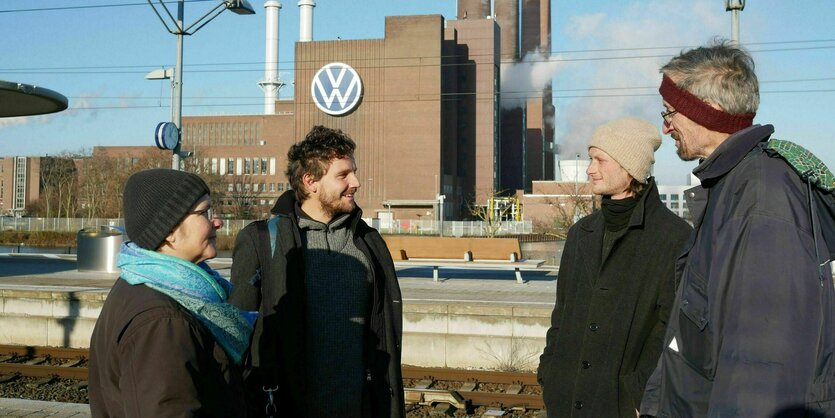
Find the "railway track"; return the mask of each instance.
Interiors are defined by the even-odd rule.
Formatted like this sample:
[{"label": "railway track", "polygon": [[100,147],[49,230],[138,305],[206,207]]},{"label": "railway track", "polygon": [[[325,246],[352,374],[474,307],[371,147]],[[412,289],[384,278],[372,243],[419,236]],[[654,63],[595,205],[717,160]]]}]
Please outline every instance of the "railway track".
[{"label": "railway track", "polygon": [[[544,408],[541,392],[534,373],[516,373],[402,366],[403,377],[406,384],[405,395],[407,403],[442,408],[449,406],[459,409],[467,409],[481,406],[505,409],[540,409]],[[86,360],[89,356],[88,349],[79,349],[9,345],[0,345],[0,382],[17,376],[38,377],[52,377],[86,381],[88,373]]]},{"label": "railway track", "polygon": [[87,380],[87,374],[86,360],[89,354],[87,349],[78,349],[47,347],[39,347],[12,345],[0,345],[0,380],[8,379],[14,376],[41,377],[54,377],[78,380]]},{"label": "railway track", "polygon": [[404,365],[402,369],[404,381],[412,380],[413,385],[405,388],[406,403],[435,406],[447,404],[458,409],[467,409],[479,406],[492,407],[502,409],[544,409],[544,404],[536,375],[532,373],[516,373],[492,371],[482,371],[436,368],[422,368]]}]

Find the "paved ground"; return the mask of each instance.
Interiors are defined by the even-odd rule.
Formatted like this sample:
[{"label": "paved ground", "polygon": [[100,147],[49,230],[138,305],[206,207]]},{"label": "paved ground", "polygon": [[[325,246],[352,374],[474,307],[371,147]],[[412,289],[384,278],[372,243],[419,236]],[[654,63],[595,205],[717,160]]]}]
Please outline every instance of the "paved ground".
[{"label": "paved ground", "polygon": [[[441,269],[439,282],[432,282],[432,268],[415,267],[399,269],[398,276],[405,301],[426,302],[458,302],[521,305],[538,304],[553,304],[556,290],[556,267],[548,267],[522,272],[525,284],[517,284],[513,271],[495,270]],[[118,273],[77,272],[74,256],[20,254],[0,254],[0,289],[26,289],[48,291],[107,291],[118,277]],[[223,276],[230,276],[231,259],[215,259],[212,264]]]},{"label": "paved ground", "polygon": [[85,404],[63,403],[15,399],[4,398],[0,398],[0,418],[15,417],[38,418],[42,417],[61,418],[87,418],[91,416],[89,405]]}]

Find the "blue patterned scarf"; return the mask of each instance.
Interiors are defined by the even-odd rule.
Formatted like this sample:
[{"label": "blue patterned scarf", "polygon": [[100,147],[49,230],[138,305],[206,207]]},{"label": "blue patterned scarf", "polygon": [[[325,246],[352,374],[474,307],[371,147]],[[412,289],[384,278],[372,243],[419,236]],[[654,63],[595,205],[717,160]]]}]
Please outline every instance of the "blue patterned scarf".
[{"label": "blue patterned scarf", "polygon": [[143,249],[131,241],[122,244],[117,265],[121,268],[121,278],[132,285],[143,284],[172,298],[194,315],[198,320],[208,328],[216,340],[235,363],[239,364],[248,347],[258,311],[241,311],[226,302],[233,286],[204,262],[197,264],[172,256]]}]

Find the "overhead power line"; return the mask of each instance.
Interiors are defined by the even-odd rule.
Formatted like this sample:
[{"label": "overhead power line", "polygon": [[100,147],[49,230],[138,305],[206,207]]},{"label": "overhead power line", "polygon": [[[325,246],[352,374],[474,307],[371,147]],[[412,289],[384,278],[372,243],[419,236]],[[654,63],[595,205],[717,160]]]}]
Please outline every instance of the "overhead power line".
[{"label": "overhead power line", "polygon": [[[442,101],[454,101],[461,100],[463,96],[476,96],[475,101],[482,101],[493,100],[492,97],[480,97],[475,93],[450,93],[437,96],[413,98],[419,95],[401,95],[409,98],[384,98],[364,99],[363,103],[380,103]],[[621,94],[559,95],[555,94],[550,97],[554,99],[598,99],[632,97],[657,97],[659,93],[639,93],[625,94]],[[69,110],[120,110],[137,109],[168,108],[167,104],[147,105],[131,105],[70,107]],[[256,97],[252,96],[253,103],[217,103],[183,104],[184,107],[196,108],[203,107],[228,107],[263,106],[263,97]],[[761,91],[760,94],[806,94],[835,93],[835,89],[806,89],[804,90],[785,90]],[[526,96],[515,98],[510,98],[511,101],[517,100],[536,99],[543,97],[539,96]],[[88,97],[80,97],[77,99],[96,99]],[[201,97],[194,100],[207,99],[206,97]],[[246,96],[241,99],[250,99]]]},{"label": "overhead power line", "polygon": [[[0,68],[0,73],[15,74],[61,74],[72,75],[113,74],[118,75],[143,74],[154,69],[160,69],[160,65],[126,65],[124,66],[95,66],[73,67],[38,67]],[[209,63],[184,65],[184,68],[189,68],[188,73],[222,73],[263,72],[263,62],[241,62],[239,63]],[[630,55],[626,56],[591,57],[579,58],[545,58],[513,63],[519,65],[531,65],[541,63],[566,63],[570,62],[630,60],[657,58],[668,58],[672,55]],[[361,70],[390,68],[441,67],[451,67],[474,66],[479,64],[472,62],[421,62],[417,64],[409,62],[401,65],[395,65],[376,63],[370,65],[354,64],[354,69]],[[813,50],[835,49],[835,45],[791,48],[780,48],[757,50],[751,50],[752,53],[761,52],[785,52],[790,51]],[[222,65],[235,66],[257,65],[260,67],[246,68],[202,69],[192,69],[192,67],[211,66],[224,66]],[[280,61],[279,63],[287,64],[292,62],[296,64],[305,64],[309,62],[318,62],[322,60],[309,61]],[[390,59],[383,60],[376,58],[354,59],[354,61],[390,61]],[[279,67],[278,72],[293,72],[295,68],[285,67]],[[423,59],[420,57],[400,58],[404,61],[413,61]],[[427,60],[438,60],[438,57],[426,57]]]},{"label": "overhead power line", "polygon": [[[60,11],[65,10],[78,10],[85,9],[108,8],[125,7],[148,6],[148,2],[143,2],[139,3],[115,3],[109,4],[87,5],[56,7],[31,8],[27,9],[14,9],[0,10],[0,13],[12,13],[35,12]],[[203,2],[212,1],[214,0],[186,0],[186,2]],[[177,3],[172,1],[167,2],[168,3]]]}]

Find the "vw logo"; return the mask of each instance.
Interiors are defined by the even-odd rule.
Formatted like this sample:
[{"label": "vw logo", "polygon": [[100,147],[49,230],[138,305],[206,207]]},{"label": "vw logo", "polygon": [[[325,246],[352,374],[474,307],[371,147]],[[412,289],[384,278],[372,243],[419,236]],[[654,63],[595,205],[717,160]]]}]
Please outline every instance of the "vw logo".
[{"label": "vw logo", "polygon": [[311,96],[313,101],[320,110],[330,115],[337,116],[348,113],[358,105],[362,95],[362,83],[360,77],[354,69],[346,64],[336,62],[325,65],[314,75],[311,85]]}]

